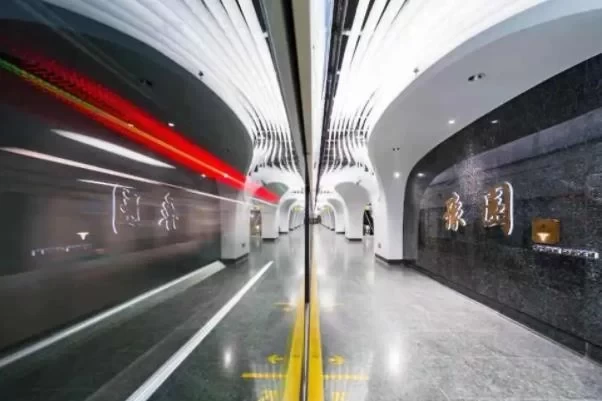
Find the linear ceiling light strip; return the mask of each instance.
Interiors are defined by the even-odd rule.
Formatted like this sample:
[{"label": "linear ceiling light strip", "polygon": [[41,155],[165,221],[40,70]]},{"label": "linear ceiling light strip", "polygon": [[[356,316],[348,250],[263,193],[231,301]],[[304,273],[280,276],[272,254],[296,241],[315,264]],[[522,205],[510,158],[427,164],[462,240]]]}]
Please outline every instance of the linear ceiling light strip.
[{"label": "linear ceiling light strip", "polygon": [[[356,14],[353,25],[355,29],[362,24],[365,19],[365,25],[360,36],[357,41],[357,45],[347,47],[345,55],[349,61],[349,69],[345,76],[345,81],[350,83],[347,85],[341,85],[342,96],[337,97],[337,106],[345,112],[352,115],[356,114],[355,112],[362,107],[362,103],[364,99],[362,92],[363,87],[367,86],[373,78],[369,75],[365,76],[362,75],[362,69],[366,51],[377,43],[372,43],[373,36],[376,26],[377,21],[386,22],[386,17],[383,21],[381,18],[385,4],[383,0],[377,0],[370,11],[369,15],[365,16],[366,8],[358,9],[359,14]],[[395,1],[392,1],[388,8],[389,13],[395,6]],[[380,62],[380,60],[372,59],[369,62]],[[352,120],[352,127],[357,122]],[[369,72],[374,75],[374,70]]]},{"label": "linear ceiling light strip", "polygon": [[391,32],[395,21],[398,17],[401,9],[405,3],[405,0],[393,0],[383,12],[378,25],[375,29],[370,42],[370,45],[366,47],[366,52],[354,78],[354,82],[358,82],[353,97],[359,99],[360,102],[366,101],[365,105],[357,104],[357,108],[364,108],[364,118],[363,125],[365,126],[372,107],[365,107],[371,98],[373,103],[378,96],[377,89],[379,82],[384,82],[382,70],[383,66],[389,62],[390,52],[394,50],[399,52],[398,44],[395,49],[387,49],[386,44],[392,35]]},{"label": "linear ceiling light strip", "polygon": [[[215,92],[219,95],[228,91],[236,101],[238,109],[245,109],[246,116],[238,115],[243,121],[247,120],[246,127],[250,129],[248,108],[252,108],[254,101],[248,98],[248,91],[241,90],[241,83],[244,89],[244,81],[234,68],[238,65],[225,58],[223,54],[224,49],[230,47],[213,41],[210,31],[203,24],[199,24],[192,20],[192,15],[185,10],[180,3],[170,4],[170,8],[166,4],[158,3],[156,7],[157,18],[165,17],[171,15],[172,22],[179,18],[179,23],[165,29],[170,33],[165,35],[160,29],[154,34],[159,36],[160,40],[167,40],[169,48],[184,46],[183,50],[188,59],[187,64],[197,64],[203,73],[203,81],[210,77],[215,80],[215,86],[220,88]],[[184,18],[188,18],[188,23],[193,23],[194,29],[189,29]],[[211,60],[207,64],[203,60]]]},{"label": "linear ceiling light strip", "polygon": [[[203,82],[208,86],[226,102],[239,117],[248,130],[251,126],[249,117],[242,106],[239,91],[231,83],[222,66],[215,66],[215,59],[214,54],[204,54],[207,50],[207,46],[194,46],[187,48],[183,46],[189,42],[183,37],[177,35],[173,28],[168,28],[159,15],[141,5],[134,9],[119,7],[113,9],[113,14],[102,19],[97,15],[106,15],[100,7],[112,7],[107,3],[100,3],[93,8],[97,11],[96,19],[146,43],[175,60],[184,60],[178,64],[185,66],[197,65],[195,70],[188,69],[193,75],[197,75],[200,69],[203,73]],[[155,23],[154,29],[151,21],[137,17],[142,13],[147,19],[151,18]],[[196,43],[206,43],[197,39]],[[165,30],[169,30],[169,35],[165,34]],[[205,64],[204,60],[212,60]]]},{"label": "linear ceiling light strip", "polygon": [[[223,21],[220,27],[220,22],[215,20],[208,10],[204,9],[201,14],[206,14],[205,19],[211,20],[216,32],[219,32],[219,36],[221,41],[221,51],[225,52],[224,57],[228,59],[228,64],[234,66],[237,72],[236,77],[236,81],[242,93],[248,98],[257,118],[265,124],[268,119],[266,113],[265,107],[258,100],[257,95],[258,91],[256,86],[257,84],[256,80],[250,79],[245,75],[245,71],[249,71],[249,66],[253,67],[251,62],[244,63],[245,57],[241,55],[240,50],[242,47],[236,37],[228,33],[229,30],[227,21]],[[247,60],[252,60],[252,57],[246,57]],[[253,135],[256,135],[256,131],[254,128]],[[223,17],[221,20],[227,19]]]},{"label": "linear ceiling light strip", "polygon": [[[424,48],[424,42],[416,38],[430,37],[430,29],[437,30],[437,26],[441,25],[440,21],[431,16],[426,20],[421,20],[420,15],[429,15],[429,2],[409,2],[396,17],[382,50],[383,57],[387,59],[388,65],[381,67],[379,80],[376,84],[376,94],[372,111],[368,119],[368,123],[370,131],[391,102],[397,97],[403,87],[407,86],[415,77],[414,68],[424,69],[428,67],[418,56],[428,50]],[[390,52],[400,47],[406,48],[407,57],[398,57]],[[445,4],[439,4],[445,10]],[[427,27],[425,31],[423,25]]]},{"label": "linear ceiling light strip", "polygon": [[[257,14],[253,5],[249,0],[239,0],[240,8],[248,29],[251,34],[260,57],[261,62],[268,81],[270,95],[269,97],[272,103],[276,127],[281,143],[279,151],[280,153],[279,159],[282,160],[282,149],[286,150],[286,144],[290,139],[290,132],[286,129],[288,122],[281,92],[279,88],[277,76],[266,41],[260,26]],[[290,164],[292,160],[292,151],[290,157],[285,159],[289,164],[288,168],[290,169]],[[230,0],[225,1],[230,4]]]},{"label": "linear ceiling light strip", "polygon": [[377,0],[372,7],[358,44],[357,49],[352,62],[350,75],[353,83],[347,102],[347,108],[355,113],[351,125],[356,126],[359,116],[358,111],[360,111],[367,100],[366,92],[366,88],[370,88],[374,78],[374,71],[366,67],[366,64],[371,65],[378,61],[374,59],[368,59],[366,56],[370,49],[379,47],[380,36],[376,33],[386,26],[390,24],[389,16],[395,12],[396,6],[405,0],[393,0],[385,11],[386,0]]},{"label": "linear ceiling light strip", "polygon": [[339,73],[339,86],[340,90],[337,90],[335,105],[336,109],[332,110],[336,112],[337,118],[344,118],[344,111],[343,106],[350,87],[354,83],[349,79],[349,75],[351,63],[361,32],[362,26],[365,19],[369,3],[369,0],[359,0],[356,10],[351,29],[346,44],[342,62]]},{"label": "linear ceiling light strip", "polygon": [[235,21],[236,13],[232,12],[231,8],[238,7],[227,2],[220,2],[213,0],[208,2],[211,11],[224,31],[229,37],[231,42],[235,44],[242,58],[238,57],[232,60],[235,63],[240,63],[250,68],[255,76],[255,79],[246,80],[252,82],[252,87],[248,89],[250,97],[252,96],[259,110],[261,110],[262,119],[265,125],[269,126],[270,120],[268,112],[269,108],[268,101],[265,90],[261,91],[261,86],[266,85],[266,78],[262,73],[261,69],[257,62],[256,58],[252,51],[251,43],[247,39],[249,34],[241,31],[245,22]]},{"label": "linear ceiling light strip", "polygon": [[[258,79],[251,80],[260,85],[254,92],[257,104],[263,109],[263,119],[262,130],[271,140],[275,133],[273,130],[272,123],[273,117],[267,115],[267,110],[275,108],[267,103],[270,101],[265,97],[266,93],[265,88],[268,84],[267,78],[250,50],[253,48],[253,44],[249,41],[249,32],[244,30],[246,24],[239,15],[237,6],[228,2],[224,2],[224,8],[216,2],[210,2],[212,10],[220,21],[224,30],[230,33],[231,40],[237,43],[237,48],[242,49],[246,56],[247,64],[251,66],[253,72]],[[269,162],[273,163],[275,141],[271,141],[271,149]]]},{"label": "linear ceiling light strip", "polygon": [[[177,42],[173,44],[166,44],[162,41],[163,35],[158,34],[159,29],[148,29],[150,22],[144,19],[148,19],[152,13],[141,7],[138,16],[141,12],[144,18],[136,18],[136,11],[126,8],[133,6],[129,4],[125,7],[122,3],[116,8],[112,8],[113,13],[108,13],[102,9],[95,5],[82,2],[68,3],[70,9],[83,15],[87,15],[128,35],[148,44],[183,66],[190,65],[190,52],[180,47]],[[241,119],[246,126],[250,125],[245,117],[240,115],[240,106],[232,100],[236,96],[233,96],[233,91],[224,87],[222,81],[211,78],[215,75],[210,73],[208,78],[203,81],[230,106]],[[197,59],[196,62],[200,69],[206,71],[212,70],[200,60]],[[45,0],[56,5],[65,6],[62,1],[51,0]],[[106,7],[115,6],[110,2],[102,3]],[[194,74],[198,73],[198,69],[195,71],[189,71]],[[178,62],[178,60],[187,60],[187,62]],[[219,71],[215,73],[219,76]],[[155,15],[154,20],[158,19]]]}]

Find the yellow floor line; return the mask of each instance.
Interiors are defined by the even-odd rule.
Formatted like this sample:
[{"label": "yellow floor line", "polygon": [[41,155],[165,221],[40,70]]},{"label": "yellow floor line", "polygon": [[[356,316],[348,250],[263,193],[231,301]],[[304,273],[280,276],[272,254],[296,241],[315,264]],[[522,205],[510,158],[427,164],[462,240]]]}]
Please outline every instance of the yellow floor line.
[{"label": "yellow floor line", "polygon": [[318,290],[318,286],[315,267],[312,263],[312,270],[310,274],[311,280],[310,307],[309,359],[308,376],[308,395],[307,399],[313,401],[324,401],[323,367],[320,331],[319,305]]},{"label": "yellow floor line", "polygon": [[300,397],[304,344],[304,307],[305,301],[304,299],[303,282],[300,287],[296,304],[295,320],[292,337],[288,361],[288,365],[286,374],[283,398],[283,401],[298,401]]},{"label": "yellow floor line", "polygon": [[246,372],[241,374],[241,378],[246,379],[283,379],[285,378],[285,374],[280,373],[264,372],[266,373],[258,372]]}]

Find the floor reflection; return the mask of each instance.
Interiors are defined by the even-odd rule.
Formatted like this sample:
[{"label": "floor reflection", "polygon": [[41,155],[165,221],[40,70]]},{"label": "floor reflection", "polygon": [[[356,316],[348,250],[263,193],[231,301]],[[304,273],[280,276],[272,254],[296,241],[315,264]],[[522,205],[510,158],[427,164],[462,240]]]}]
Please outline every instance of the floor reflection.
[{"label": "floor reflection", "polygon": [[372,237],[366,238],[360,243],[352,243],[326,229],[316,228],[314,240],[320,303],[323,309],[320,315],[324,372],[324,390],[326,399],[352,401],[409,399],[429,401],[470,400],[531,400],[602,399],[602,367],[577,356],[570,351],[528,330],[479,303],[473,301],[406,267],[387,265],[375,260]]}]

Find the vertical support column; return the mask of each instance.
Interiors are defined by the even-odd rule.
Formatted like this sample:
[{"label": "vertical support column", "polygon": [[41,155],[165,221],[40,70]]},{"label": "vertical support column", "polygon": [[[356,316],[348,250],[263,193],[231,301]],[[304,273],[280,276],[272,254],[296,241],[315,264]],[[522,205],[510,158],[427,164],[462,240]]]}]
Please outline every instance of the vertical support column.
[{"label": "vertical support column", "polygon": [[369,201],[368,193],[365,188],[353,183],[343,183],[336,186],[336,190],[340,194],[344,201],[346,206],[345,227],[345,235],[348,240],[359,240],[363,239],[363,215],[365,208]]},{"label": "vertical support column", "polygon": [[[250,205],[221,200],[220,201],[221,244],[221,258],[226,261],[239,259],[249,253],[250,223]],[[219,191],[220,195],[240,201],[245,201],[245,194],[226,187],[220,186]]]},{"label": "vertical support column", "polygon": [[278,226],[278,209],[275,207],[264,206],[261,210],[262,216],[262,239],[267,240],[273,240],[277,239],[279,235]]},{"label": "vertical support column", "polygon": [[[403,213],[405,181],[403,176],[398,179],[389,179],[385,180],[380,192],[380,196],[377,202],[373,202],[373,214],[375,221],[374,246],[376,255],[388,261],[396,261],[408,259],[408,256],[403,254]],[[416,257],[412,254],[409,259]]]}]

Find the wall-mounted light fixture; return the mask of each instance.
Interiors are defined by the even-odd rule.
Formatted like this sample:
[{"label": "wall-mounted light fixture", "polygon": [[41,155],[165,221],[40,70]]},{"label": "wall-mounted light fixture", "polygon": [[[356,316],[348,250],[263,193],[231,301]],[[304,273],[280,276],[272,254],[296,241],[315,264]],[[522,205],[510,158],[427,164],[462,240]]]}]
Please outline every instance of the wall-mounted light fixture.
[{"label": "wall-mounted light fixture", "polygon": [[537,244],[544,244],[549,245],[556,244],[560,242],[560,221],[556,219],[532,218],[532,241]]}]

